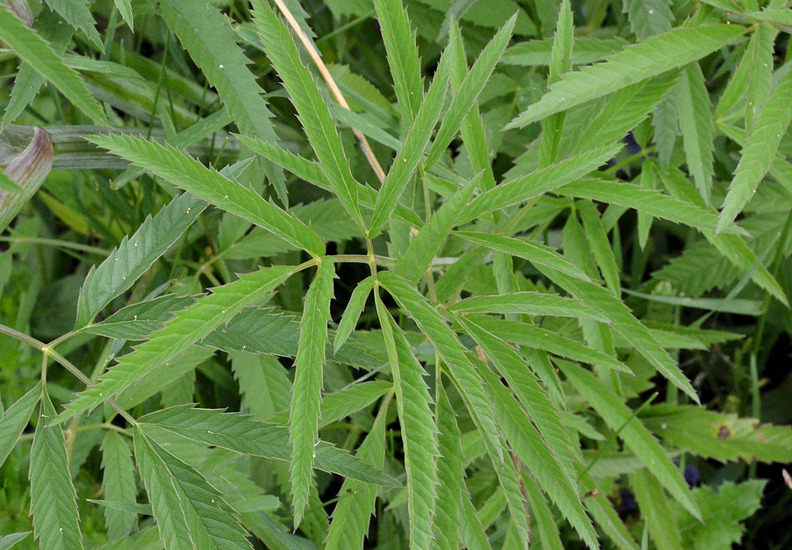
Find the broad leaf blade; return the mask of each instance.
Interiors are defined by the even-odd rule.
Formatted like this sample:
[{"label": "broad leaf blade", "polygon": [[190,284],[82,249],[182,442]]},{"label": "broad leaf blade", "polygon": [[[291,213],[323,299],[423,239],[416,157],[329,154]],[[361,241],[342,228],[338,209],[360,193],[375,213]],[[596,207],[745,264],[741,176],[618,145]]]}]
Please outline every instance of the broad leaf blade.
[{"label": "broad leaf blade", "polygon": [[312,473],[318,435],[326,346],[328,341],[327,332],[327,324],[330,320],[330,303],[333,292],[333,281],[335,270],[332,258],[326,257],[320,260],[315,278],[307,292],[305,299],[303,316],[300,325],[300,338],[295,364],[295,372],[290,409],[290,442],[292,446],[290,476],[295,525],[299,525],[308,502],[309,491],[313,483]]},{"label": "broad leaf blade", "polygon": [[76,328],[81,328],[88,324],[111,300],[130,288],[145,271],[176,242],[206,207],[207,203],[188,192],[174,199],[152,218],[148,216],[132,236],[123,240],[100,265],[89,272],[81,289],[78,305]]},{"label": "broad leaf blade", "polygon": [[430,405],[432,401],[424,377],[426,373],[413,354],[412,350],[400,328],[396,325],[379,296],[375,294],[376,308],[388,353],[395,391],[405,457],[405,467],[407,475],[408,506],[410,522],[410,548],[429,549],[434,535],[433,527],[437,496],[437,460],[439,453],[437,438],[438,432]]},{"label": "broad leaf blade", "polygon": [[252,189],[241,185],[225,177],[215,170],[205,166],[199,161],[169,146],[129,136],[110,135],[90,137],[90,141],[139,166],[146,169],[218,207],[241,217],[273,233],[294,246],[318,256],[324,253],[324,244],[312,229],[271,202],[267,201]]},{"label": "broad leaf blade", "polygon": [[522,127],[591,100],[617,91],[625,87],[695,61],[736,41],[745,33],[745,29],[737,25],[712,25],[704,26],[675,28],[663,34],[650,37],[638,44],[626,47],[603,62],[565,75],[562,79],[550,87],[550,91],[507,125],[506,129]]},{"label": "broad leaf blade", "polygon": [[63,420],[91,408],[116,395],[155,368],[163,364],[195,342],[201,340],[222,323],[227,323],[244,307],[281,284],[294,272],[294,267],[270,267],[243,275],[233,283],[215,288],[213,293],[198,300],[191,306],[176,313],[173,318],[131,353],[119,359],[118,363],[104,374],[95,385],[86,389],[67,405],[58,419]]}]

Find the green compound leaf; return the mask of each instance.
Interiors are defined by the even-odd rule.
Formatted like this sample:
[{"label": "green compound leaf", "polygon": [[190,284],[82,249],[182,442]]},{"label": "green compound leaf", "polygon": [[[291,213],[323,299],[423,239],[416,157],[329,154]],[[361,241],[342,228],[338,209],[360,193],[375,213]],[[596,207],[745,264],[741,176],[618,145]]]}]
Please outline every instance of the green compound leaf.
[{"label": "green compound leaf", "polygon": [[131,237],[125,237],[119,245],[97,268],[93,267],[87,276],[80,292],[76,325],[78,329],[85,326],[113,299],[131,287],[151,266],[160,257],[176,242],[207,206],[206,202],[188,192],[174,199],[152,218],[148,216]]},{"label": "green compound leaf", "polygon": [[410,548],[429,549],[434,536],[434,517],[436,505],[438,480],[436,465],[439,454],[437,437],[438,431],[430,405],[432,401],[424,378],[427,374],[415,357],[401,329],[395,323],[379,296],[375,292],[375,303],[387,350],[394,381],[394,387],[404,449],[407,478],[408,504],[410,527]]},{"label": "green compound leaf", "polygon": [[17,544],[26,538],[33,532],[30,531],[24,532],[16,533],[0,536],[0,550],[9,550]]},{"label": "green compound leaf", "polygon": [[[291,456],[289,440],[289,429],[281,426],[259,422],[248,416],[237,413],[225,413],[219,410],[197,409],[189,405],[171,407],[153,412],[140,418],[139,423],[154,425],[181,436],[238,453],[285,461],[289,461]],[[326,442],[320,442],[316,447],[315,467],[326,472],[333,473],[368,483],[390,487],[402,487],[401,483],[346,452]]]},{"label": "green compound leaf", "polygon": [[559,366],[566,377],[580,394],[597,412],[612,430],[619,430],[619,436],[630,450],[645,464],[647,468],[681,505],[695,517],[700,518],[701,514],[680,471],[672,462],[663,448],[630,409],[626,406],[621,398],[616,395],[602,382],[589,372],[575,365],[559,361]]},{"label": "green compound leaf", "polygon": [[[321,168],[315,163],[276,146],[262,141],[249,138],[239,135],[240,140],[252,150],[260,154],[265,158],[284,168],[303,180],[329,192],[333,192],[331,185]],[[357,191],[360,204],[369,209],[373,209],[376,201],[377,191],[367,186],[357,184]],[[421,221],[417,214],[399,203],[396,208],[394,215],[403,222],[417,228],[421,225]]]},{"label": "green compound leaf", "polygon": [[35,406],[38,402],[41,395],[41,389],[39,383],[9,407],[0,419],[0,467],[4,462],[16,444],[20,436],[23,432],[29,421]]},{"label": "green compound leaf", "polygon": [[336,195],[346,210],[363,231],[364,227],[358,204],[357,185],[351,173],[350,164],[345,155],[342,144],[326,103],[322,97],[308,69],[302,65],[297,48],[287,29],[278,19],[268,4],[259,0],[254,2],[254,19],[258,33],[268,56],[279,75],[298,113],[300,120],[322,168]]},{"label": "green compound leaf", "polygon": [[[634,209],[640,212],[695,228],[702,232],[713,232],[717,224],[717,217],[712,209],[706,209],[689,202],[672,197],[658,191],[642,188],[629,183],[591,178],[573,182],[556,191],[560,195],[608,203]],[[739,232],[738,228],[732,228],[731,232]]]},{"label": "green compound leaf", "polygon": [[238,516],[226,502],[222,494],[210,484],[197,470],[179,459],[146,436],[144,427],[139,426],[135,428],[134,441],[135,453],[139,471],[149,497],[162,542],[167,550],[197,548],[210,550],[223,548],[252,549],[246,532],[239,522]]},{"label": "green compound leaf", "polygon": [[247,305],[276,288],[293,274],[295,267],[269,267],[243,275],[235,282],[213,289],[212,294],[200,298],[191,306],[176,313],[165,325],[131,353],[119,359],[117,364],[106,372],[95,385],[86,389],[67,405],[59,418],[60,422],[97,405],[119,393],[196,342],[204,338],[220,325],[229,321]]},{"label": "green compound leaf", "polygon": [[785,134],[792,118],[792,74],[787,73],[778,83],[755,120],[751,134],[747,138],[741,157],[722,207],[716,231],[721,232],[731,224],[756,191],[757,187],[772,165],[781,140]]},{"label": "green compound leaf", "polygon": [[47,0],[46,3],[51,9],[61,15],[66,22],[73,27],[82,31],[96,49],[103,53],[105,52],[104,45],[100,35],[95,26],[96,24],[90,10],[91,1],[86,0]]},{"label": "green compound leaf", "polygon": [[546,245],[525,240],[485,233],[466,232],[458,231],[455,235],[475,244],[516,256],[527,260],[536,266],[542,265],[575,278],[586,281],[590,280],[586,274],[575,264]]},{"label": "green compound leaf", "polygon": [[333,281],[335,270],[332,258],[326,257],[319,260],[316,277],[307,292],[304,303],[304,310],[300,326],[299,345],[295,362],[295,376],[293,385],[289,419],[290,435],[289,441],[292,446],[290,476],[295,525],[299,525],[308,502],[310,490],[313,483],[312,474],[315,450],[317,441],[322,397],[323,374],[326,347],[328,342],[327,325],[330,320],[330,303],[333,293]]},{"label": "green compound leaf", "polygon": [[519,455],[525,466],[575,529],[591,549],[598,548],[596,533],[586,513],[576,489],[566,477],[565,473],[555,457],[549,452],[541,435],[528,420],[524,411],[492,371],[484,367],[482,374],[492,398],[494,407],[504,427],[507,437]]},{"label": "green compound leaf", "polygon": [[455,319],[465,330],[482,347],[501,375],[505,378],[521,405],[525,407],[533,423],[541,434],[548,451],[564,472],[564,479],[559,479],[558,483],[568,482],[573,492],[577,492],[573,463],[572,444],[565,428],[562,423],[559,410],[551,403],[550,398],[524,360],[513,347],[509,345],[495,333],[488,330],[473,319],[456,315]]},{"label": "green compound leaf", "polygon": [[626,373],[632,372],[624,364],[610,356],[589,347],[581,343],[541,327],[517,321],[504,320],[481,316],[475,316],[475,321],[482,327],[503,340],[531,349],[542,350],[567,359],[584,362]]},{"label": "green compound leaf", "polygon": [[324,254],[324,244],[312,229],[299,220],[263,198],[251,188],[239,184],[227,178],[215,170],[205,166],[199,161],[168,145],[163,145],[144,139],[120,135],[93,136],[88,140],[137,165],[144,168],[216,206],[241,217],[271,232],[296,247],[318,256]]},{"label": "green compound leaf", "polygon": [[578,105],[679,67],[686,65],[735,42],[745,33],[746,29],[736,25],[712,25],[706,26],[673,28],[666,33],[650,37],[635,45],[628,46],[605,61],[567,74],[550,87],[550,91],[507,125],[505,129],[522,127]]},{"label": "green compound leaf", "polygon": [[672,383],[684,392],[696,403],[700,403],[699,397],[688,379],[681,370],[678,365],[659,344],[645,325],[635,318],[627,306],[611,292],[596,284],[571,278],[564,274],[550,270],[540,265],[538,269],[554,282],[578,299],[595,308],[608,317],[614,324],[614,329],[623,337],[664,376]]},{"label": "green compound leaf", "polygon": [[29,473],[31,501],[30,512],[33,518],[34,534],[40,548],[45,550],[82,549],[83,545],[76,499],[77,495],[71,479],[64,435],[61,425],[50,423],[55,416],[55,411],[47,393],[37,386],[41,393],[41,409],[30,453],[30,469]]},{"label": "green compound leaf", "polygon": [[0,5],[0,31],[3,37],[3,41],[24,61],[37,72],[48,80],[71,102],[82,111],[95,123],[109,127],[110,123],[101,106],[90,94],[85,84],[79,77],[76,72],[66,66],[63,61],[41,37],[33,30],[24,25],[17,17],[13,15],[5,5]]},{"label": "green compound leaf", "polygon": [[473,365],[467,357],[465,348],[447,324],[441,314],[427,302],[426,298],[405,280],[389,272],[380,272],[377,276],[380,283],[393,297],[401,309],[411,317],[430,341],[443,359],[472,416],[477,423],[493,454],[492,460],[496,463],[503,463],[502,444],[499,438],[500,431],[490,406],[489,399],[483,389],[479,378]]},{"label": "green compound leaf", "polygon": [[641,421],[668,445],[679,448],[696,455],[725,462],[742,460],[746,462],[758,461],[767,463],[772,462],[789,463],[792,459],[792,427],[761,424],[755,418],[740,418],[733,414],[720,413],[690,406],[657,405],[645,408],[640,415]]}]

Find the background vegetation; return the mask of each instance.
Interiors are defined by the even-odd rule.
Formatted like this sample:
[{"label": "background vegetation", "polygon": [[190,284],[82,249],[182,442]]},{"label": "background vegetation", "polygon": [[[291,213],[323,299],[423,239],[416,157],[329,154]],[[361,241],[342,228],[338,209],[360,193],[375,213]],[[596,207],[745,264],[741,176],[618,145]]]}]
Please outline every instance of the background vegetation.
[{"label": "background vegetation", "polygon": [[788,547],[792,481],[781,466],[792,461],[792,380],[789,376],[792,209],[792,62],[786,59],[792,12],[784,0],[325,0],[217,0],[8,0],[0,4],[2,134],[0,142],[0,455],[0,548],[477,548],[663,548]]}]

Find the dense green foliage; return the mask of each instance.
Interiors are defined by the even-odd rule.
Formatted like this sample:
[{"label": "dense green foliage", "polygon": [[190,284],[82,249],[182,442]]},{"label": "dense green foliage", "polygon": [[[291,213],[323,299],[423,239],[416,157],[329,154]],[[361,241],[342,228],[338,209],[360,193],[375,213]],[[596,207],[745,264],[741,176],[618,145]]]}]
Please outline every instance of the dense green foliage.
[{"label": "dense green foliage", "polygon": [[792,462],[789,356],[792,234],[792,60],[786,61],[792,11],[784,0],[251,0],[11,0],[0,3],[0,59],[7,85],[1,88],[0,191],[0,548],[274,548],[651,548],[789,547],[792,534],[780,527],[792,497],[792,481],[779,464]]}]

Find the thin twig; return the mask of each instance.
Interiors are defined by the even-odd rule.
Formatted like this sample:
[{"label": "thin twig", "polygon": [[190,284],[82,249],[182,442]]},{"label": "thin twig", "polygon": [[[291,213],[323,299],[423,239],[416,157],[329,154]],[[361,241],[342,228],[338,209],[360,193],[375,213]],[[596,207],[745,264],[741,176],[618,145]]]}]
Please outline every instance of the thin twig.
[{"label": "thin twig", "polygon": [[[318,52],[309,38],[300,27],[298,23],[286,5],[280,0],[273,0],[308,52],[310,56],[329,88],[331,92],[340,105],[344,108],[351,111],[350,107],[329,71],[323,62]],[[359,131],[353,128],[352,130],[360,145],[367,160],[380,182],[383,182],[385,178],[385,173],[375,156],[365,136]]]}]

